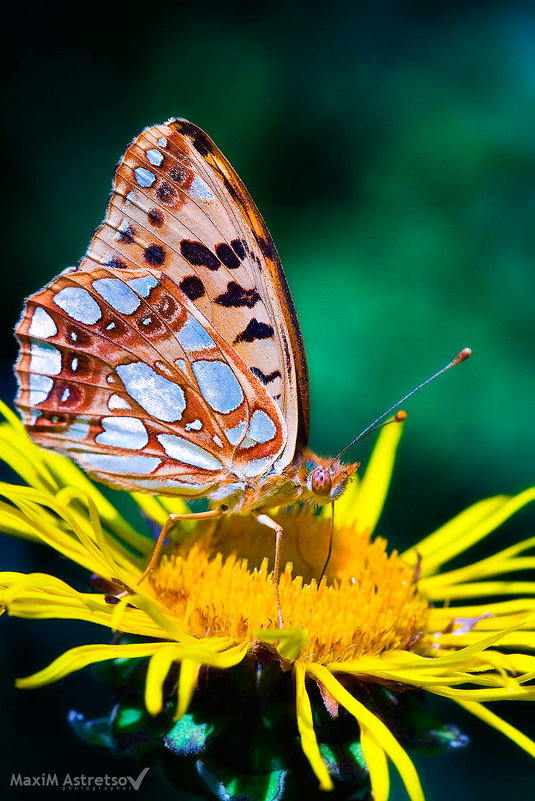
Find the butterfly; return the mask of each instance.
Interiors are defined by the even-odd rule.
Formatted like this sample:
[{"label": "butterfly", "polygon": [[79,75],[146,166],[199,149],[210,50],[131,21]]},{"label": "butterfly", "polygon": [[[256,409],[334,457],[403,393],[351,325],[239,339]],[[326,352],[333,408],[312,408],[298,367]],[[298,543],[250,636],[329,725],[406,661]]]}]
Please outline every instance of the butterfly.
[{"label": "butterfly", "polygon": [[[298,501],[321,505],[339,498],[359,465],[319,458],[308,448],[309,390],[306,357],[298,320],[277,252],[265,223],[237,174],[209,137],[196,125],[179,118],[145,129],[127,149],[116,170],[106,217],[94,234],[84,257],[28,298],[15,332],[21,347],[16,369],[19,385],[16,403],[30,436],[38,444],[70,456],[94,478],[116,488],[210,500],[210,510],[189,515],[213,518],[227,513],[252,514],[276,532],[275,583],[278,587],[281,528],[268,514],[270,509]],[[146,574],[154,565],[168,525],[162,531]]]}]

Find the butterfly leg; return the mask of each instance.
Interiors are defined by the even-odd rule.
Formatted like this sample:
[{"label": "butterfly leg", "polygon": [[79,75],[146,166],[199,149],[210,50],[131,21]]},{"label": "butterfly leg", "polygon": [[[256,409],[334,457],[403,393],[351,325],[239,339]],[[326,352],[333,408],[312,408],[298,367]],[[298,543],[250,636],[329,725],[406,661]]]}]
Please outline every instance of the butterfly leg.
[{"label": "butterfly leg", "polygon": [[159,535],[157,540],[149,563],[144,571],[138,581],[138,586],[152,571],[157,561],[166,536],[169,528],[171,524],[179,520],[208,519],[219,517],[224,514],[226,510],[222,509],[216,509],[203,512],[178,514],[170,514]]},{"label": "butterfly leg", "polygon": [[273,573],[273,579],[274,583],[277,607],[279,627],[283,629],[283,622],[279,588],[280,572],[280,554],[283,532],[283,528],[274,520],[265,514],[261,513],[255,515],[259,523],[268,527],[275,531],[275,553]]}]

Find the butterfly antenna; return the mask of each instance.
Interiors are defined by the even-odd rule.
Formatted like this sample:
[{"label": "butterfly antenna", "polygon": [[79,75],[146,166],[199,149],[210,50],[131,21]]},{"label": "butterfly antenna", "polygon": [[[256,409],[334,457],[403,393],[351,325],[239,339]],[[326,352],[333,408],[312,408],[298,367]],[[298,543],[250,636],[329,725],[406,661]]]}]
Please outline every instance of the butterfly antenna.
[{"label": "butterfly antenna", "polygon": [[337,455],[332,461],[328,469],[351,447],[366,436],[388,424],[395,422],[401,422],[406,419],[406,413],[401,411],[389,420],[382,422],[387,416],[418,391],[448,370],[469,358],[471,354],[471,348],[463,348],[453,360],[426,380],[414,388],[397,402],[377,418],[368,426]]}]

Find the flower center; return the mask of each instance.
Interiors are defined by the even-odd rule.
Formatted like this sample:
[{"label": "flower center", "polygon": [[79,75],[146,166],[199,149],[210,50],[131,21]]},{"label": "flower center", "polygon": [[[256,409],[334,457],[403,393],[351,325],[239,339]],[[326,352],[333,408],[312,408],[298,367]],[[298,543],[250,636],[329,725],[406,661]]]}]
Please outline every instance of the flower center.
[{"label": "flower center", "polygon": [[[413,569],[403,563],[396,553],[386,554],[386,541],[380,538],[370,542],[368,535],[352,525],[349,532],[342,524],[335,531],[333,558],[327,576],[318,590],[313,574],[319,575],[327,550],[331,522],[326,518],[300,510],[280,513],[277,518],[284,527],[284,570],[279,585],[285,628],[299,627],[307,632],[310,641],[300,656],[324,662],[343,660],[399,649],[411,649],[424,630],[428,612],[428,604],[417,592]],[[273,551],[272,537],[259,546],[262,530],[252,517],[233,517],[217,526],[198,526],[185,542],[170,545],[151,576],[150,582],[157,597],[196,637],[223,636],[254,642],[256,629],[277,626],[277,613],[269,559],[262,555]]]}]

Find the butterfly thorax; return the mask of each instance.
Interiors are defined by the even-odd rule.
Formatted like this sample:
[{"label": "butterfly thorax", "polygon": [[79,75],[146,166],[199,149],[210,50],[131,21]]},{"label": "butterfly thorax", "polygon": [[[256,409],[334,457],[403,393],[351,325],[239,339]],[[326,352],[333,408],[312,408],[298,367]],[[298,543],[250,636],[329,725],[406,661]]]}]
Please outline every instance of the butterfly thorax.
[{"label": "butterfly thorax", "polygon": [[346,464],[319,457],[306,447],[282,472],[273,471],[251,482],[230,481],[210,495],[211,504],[214,508],[223,505],[231,511],[245,514],[255,510],[263,509],[267,510],[280,506],[289,505],[296,502],[309,503],[319,506],[332,502],[341,497],[351,478],[357,471],[359,463]]}]

